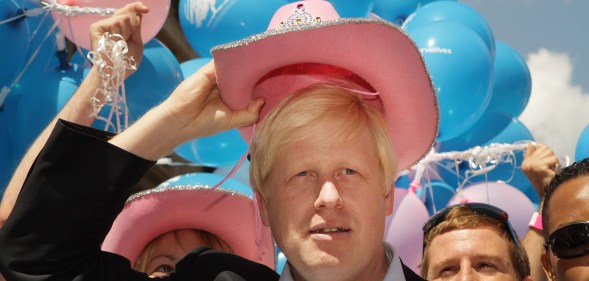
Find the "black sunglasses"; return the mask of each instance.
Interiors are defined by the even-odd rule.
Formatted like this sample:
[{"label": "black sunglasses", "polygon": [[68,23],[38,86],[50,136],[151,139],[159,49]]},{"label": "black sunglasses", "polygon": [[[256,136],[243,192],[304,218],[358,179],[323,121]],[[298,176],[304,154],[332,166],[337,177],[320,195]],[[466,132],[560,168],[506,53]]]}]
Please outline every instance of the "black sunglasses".
[{"label": "black sunglasses", "polygon": [[549,235],[548,239],[544,244],[547,251],[550,249],[555,256],[562,259],[570,259],[580,257],[589,254],[589,221],[584,222],[575,222],[564,226],[556,230],[551,234]]},{"label": "black sunglasses", "polygon": [[[508,219],[509,218],[508,213],[501,209],[492,205],[481,203],[471,202],[473,203],[468,203],[453,205],[439,211],[435,214],[424,224],[423,228],[424,238],[434,227],[438,225],[442,222],[446,220],[447,214],[454,208],[461,206],[465,206],[469,208],[472,212],[478,215],[488,217],[496,220],[502,223],[504,227],[509,234],[511,239],[515,244],[518,251],[522,251],[519,241],[515,232]],[[425,251],[425,238],[424,240],[423,251]]]}]

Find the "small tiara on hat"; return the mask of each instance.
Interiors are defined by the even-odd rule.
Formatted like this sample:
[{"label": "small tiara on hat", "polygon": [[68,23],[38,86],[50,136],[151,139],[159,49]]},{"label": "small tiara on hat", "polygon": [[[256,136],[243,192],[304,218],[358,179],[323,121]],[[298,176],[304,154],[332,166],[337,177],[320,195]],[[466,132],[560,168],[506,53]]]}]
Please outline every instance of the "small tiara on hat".
[{"label": "small tiara on hat", "polygon": [[307,25],[315,25],[321,22],[321,17],[314,17],[310,14],[306,12],[304,4],[298,4],[294,13],[288,17],[288,19],[284,22],[280,22],[279,28],[289,28],[302,26]]}]

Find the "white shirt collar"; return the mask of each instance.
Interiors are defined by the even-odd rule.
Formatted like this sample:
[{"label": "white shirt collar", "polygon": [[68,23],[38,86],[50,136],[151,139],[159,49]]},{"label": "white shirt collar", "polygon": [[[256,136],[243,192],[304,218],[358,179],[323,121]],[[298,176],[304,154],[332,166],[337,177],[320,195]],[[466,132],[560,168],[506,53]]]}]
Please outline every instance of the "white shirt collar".
[{"label": "white shirt collar", "polygon": [[[389,262],[389,266],[385,275],[383,281],[406,281],[403,271],[401,261],[398,255],[394,250],[394,248],[388,243],[384,241],[385,250],[385,254],[388,261]],[[291,272],[288,261],[285,265],[280,277],[279,281],[294,281],[294,278]]]}]

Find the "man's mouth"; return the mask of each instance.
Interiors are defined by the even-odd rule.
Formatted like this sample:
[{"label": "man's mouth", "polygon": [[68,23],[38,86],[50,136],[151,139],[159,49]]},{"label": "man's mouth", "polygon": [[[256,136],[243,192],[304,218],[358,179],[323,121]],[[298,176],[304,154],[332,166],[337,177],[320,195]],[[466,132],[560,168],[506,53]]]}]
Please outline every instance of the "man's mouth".
[{"label": "man's mouth", "polygon": [[348,232],[351,230],[349,229],[339,227],[335,227],[333,228],[322,228],[310,231],[312,233],[335,233],[344,232]]}]

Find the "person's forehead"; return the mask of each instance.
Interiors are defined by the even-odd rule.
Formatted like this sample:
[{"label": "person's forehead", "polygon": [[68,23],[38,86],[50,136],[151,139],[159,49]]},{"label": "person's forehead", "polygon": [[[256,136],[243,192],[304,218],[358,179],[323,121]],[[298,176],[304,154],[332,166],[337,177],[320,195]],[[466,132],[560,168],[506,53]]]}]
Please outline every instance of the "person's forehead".
[{"label": "person's forehead", "polygon": [[555,190],[549,205],[549,230],[551,231],[563,225],[573,222],[589,220],[589,175],[585,175],[577,178],[566,181]]},{"label": "person's forehead", "polygon": [[433,261],[446,259],[456,256],[462,256],[467,255],[473,257],[488,257],[508,255],[509,242],[505,239],[495,230],[487,227],[481,228],[456,229],[438,235],[434,237],[430,246],[429,252]]}]

